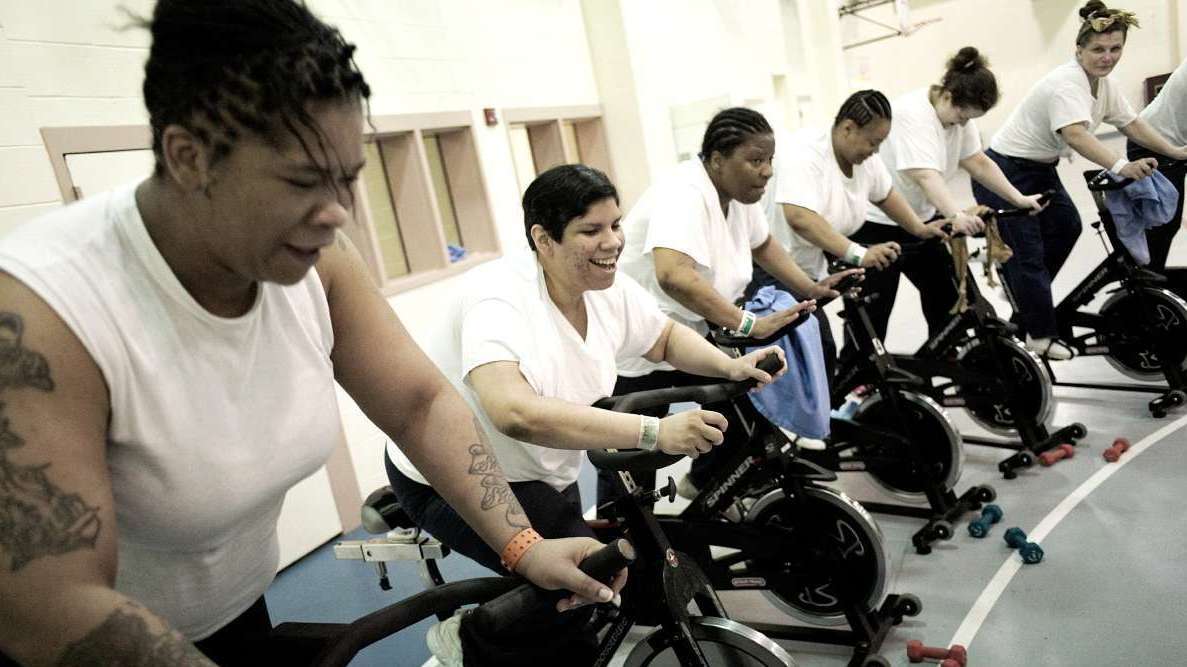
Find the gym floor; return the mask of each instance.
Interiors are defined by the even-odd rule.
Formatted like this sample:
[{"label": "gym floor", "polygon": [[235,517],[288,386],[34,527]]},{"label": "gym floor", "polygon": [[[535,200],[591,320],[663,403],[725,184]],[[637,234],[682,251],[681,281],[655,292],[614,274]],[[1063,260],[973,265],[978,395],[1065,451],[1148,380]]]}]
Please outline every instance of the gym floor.
[{"label": "gym floor", "polygon": [[[924,611],[893,630],[880,653],[894,665],[908,664],[904,646],[913,638],[935,646],[967,645],[970,664],[996,667],[1018,665],[1178,665],[1187,651],[1187,544],[1187,532],[1173,527],[1187,465],[1187,413],[1181,409],[1158,421],[1145,410],[1151,395],[1055,387],[1054,425],[1083,422],[1089,430],[1072,460],[1021,471],[1017,479],[1004,481],[995,467],[1008,451],[968,445],[959,492],[973,484],[993,484],[1005,515],[984,540],[971,539],[961,521],[952,540],[938,543],[931,555],[916,555],[909,540],[919,522],[876,514],[891,562],[888,591],[920,596]],[[374,570],[360,562],[336,562],[328,544],[282,572],[266,596],[274,620],[347,621],[422,589],[415,564],[398,562],[391,567],[392,592],[380,592]],[[1072,168],[1064,180],[1080,201],[1086,230],[1055,286],[1056,299],[1068,292],[1104,255],[1088,223],[1097,217]],[[363,652],[354,665],[420,665],[430,658],[424,643],[428,621]],[[915,289],[903,280],[887,344],[892,351],[912,351],[924,337]],[[722,596],[734,619],[770,622],[790,622],[757,592]],[[1098,357],[1055,364],[1060,380],[1128,382]],[[845,665],[848,656],[841,649],[790,643],[785,645],[802,667]],[[1019,526],[1046,551],[1043,563],[1026,566],[1001,538],[1011,526]],[[456,554],[440,563],[448,580],[489,575],[489,571]],[[858,475],[843,475],[839,487],[855,499],[875,501],[886,497]],[[1105,463],[1100,453],[1121,435],[1135,445],[1118,463]],[[949,409],[949,416],[965,436],[982,433],[962,411]],[[1187,234],[1179,234],[1171,253],[1171,264],[1187,264]],[[593,474],[587,467],[581,481],[583,499],[594,502]],[[982,281],[982,289],[1001,309],[1009,309]],[[682,474],[676,467],[662,474]]]}]

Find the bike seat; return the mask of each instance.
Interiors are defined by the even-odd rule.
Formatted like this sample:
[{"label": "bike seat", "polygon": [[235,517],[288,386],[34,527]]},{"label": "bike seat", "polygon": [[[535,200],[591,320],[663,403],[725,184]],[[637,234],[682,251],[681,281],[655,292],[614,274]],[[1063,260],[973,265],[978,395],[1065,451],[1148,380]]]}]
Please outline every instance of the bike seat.
[{"label": "bike seat", "polygon": [[415,528],[416,524],[401,506],[390,486],[384,486],[370,493],[361,507],[361,516],[362,524],[369,533],[376,534],[383,534],[395,529],[408,529]]}]

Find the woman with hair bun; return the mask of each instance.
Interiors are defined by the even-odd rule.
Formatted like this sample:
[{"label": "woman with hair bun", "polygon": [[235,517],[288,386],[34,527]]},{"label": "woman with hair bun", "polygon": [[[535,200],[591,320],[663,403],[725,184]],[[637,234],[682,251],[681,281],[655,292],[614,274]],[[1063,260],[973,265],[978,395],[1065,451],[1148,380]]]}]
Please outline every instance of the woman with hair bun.
[{"label": "woman with hair bun", "polygon": [[[1131,160],[1101,143],[1093,133],[1102,121],[1113,125],[1132,142],[1172,159],[1187,159],[1186,148],[1174,146],[1135,113],[1109,76],[1122,55],[1129,27],[1140,27],[1136,16],[1128,11],[1110,8],[1098,0],[1091,0],[1080,9],[1081,24],[1077,35],[1074,59],[1060,66],[1037,82],[992,139],[987,155],[996,162],[1013,185],[1025,191],[1055,190],[1049,206],[1035,217],[1001,221],[1002,238],[1014,249],[1014,256],[1002,271],[1016,310],[1014,320],[1025,334],[1028,348],[1052,360],[1070,359],[1072,350],[1056,339],[1057,327],[1050,284],[1069,255],[1081,231],[1081,218],[1055,170],[1060,158],[1074,153],[1125,178],[1144,179],[1159,165],[1153,157]],[[1010,203],[981,184],[973,184],[977,202],[997,209]]]},{"label": "woman with hair bun", "polygon": [[[879,154],[891,173],[893,184],[921,220],[951,219],[959,230],[971,233],[983,229],[983,221],[974,213],[963,210],[946,184],[963,168],[971,177],[1016,207],[1041,210],[1037,195],[1024,195],[1008,181],[998,166],[985,155],[974,119],[983,116],[1000,100],[997,82],[984,56],[973,46],[965,46],[949,60],[940,83],[901,95],[892,102],[893,118],[891,130]],[[879,337],[884,337],[902,273],[918,288],[930,336],[938,332],[948,320],[950,310],[958,298],[951,257],[941,244],[923,244],[918,252],[905,255],[884,270],[867,276],[865,292],[883,294],[869,304],[868,312]],[[866,224],[849,238],[864,245],[909,241],[913,239],[880,208],[870,207]]]}]

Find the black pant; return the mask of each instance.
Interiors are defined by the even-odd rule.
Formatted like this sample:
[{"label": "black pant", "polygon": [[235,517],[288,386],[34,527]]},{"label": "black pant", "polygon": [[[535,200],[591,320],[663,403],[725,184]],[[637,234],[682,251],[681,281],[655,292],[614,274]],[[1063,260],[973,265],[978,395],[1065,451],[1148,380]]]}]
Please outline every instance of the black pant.
[{"label": "black pant", "polygon": [[[1035,194],[1048,190],[1055,191],[1047,208],[1037,215],[999,220],[999,228],[1003,241],[1013,249],[1013,257],[1002,265],[1001,272],[1015,310],[1012,320],[1020,325],[1022,332],[1036,338],[1045,338],[1059,335],[1051,289],[1052,282],[1070,254],[1082,230],[1079,213],[1059,178],[1055,164],[1047,164],[1000,154],[990,149],[985,152],[1002,170],[1007,179],[1023,194]],[[973,192],[977,202],[995,209],[1008,208],[1012,205],[974,180]]]},{"label": "black pant", "polygon": [[[900,258],[885,269],[867,271],[861,286],[863,296],[876,296],[864,307],[878,338],[885,340],[890,316],[896,299],[900,276],[904,274],[919,291],[923,313],[927,323],[929,339],[939,332],[953,316],[949,313],[959,298],[951,254],[940,241],[922,241],[898,226],[867,222],[849,239],[866,246],[895,241],[904,247]],[[847,336],[840,357],[845,358],[854,352]]]},{"label": "black pant", "polygon": [[[463,618],[460,628],[465,664],[491,667],[503,665],[550,664],[556,655],[564,655],[574,666],[591,664],[596,656],[597,642],[596,629],[589,626],[593,609],[584,608],[562,613],[549,609],[516,625],[514,630],[498,637],[484,636]],[[500,557],[433,488],[410,479],[398,470],[385,454],[385,465],[392,488],[402,507],[417,524],[452,549],[501,574],[508,574],[500,562]],[[574,483],[561,492],[541,481],[511,482],[510,487],[536,531],[545,538],[580,537],[596,537],[583,518],[578,484]]]},{"label": "black pant", "polygon": [[[1176,212],[1170,222],[1147,230],[1146,235],[1151,260],[1148,268],[1157,271],[1166,267],[1169,250],[1175,235],[1183,225],[1182,221],[1184,210],[1184,178],[1187,173],[1187,164],[1181,163],[1173,168],[1158,168],[1162,173],[1176,188],[1178,195]],[[1154,157],[1162,164],[1168,164],[1171,159],[1128,141],[1127,146],[1127,157],[1131,160],[1147,157]]]},{"label": "black pant", "polygon": [[[264,597],[261,596],[248,610],[210,636],[195,643],[196,647],[213,662],[224,667],[241,665],[245,667],[273,662],[275,657],[271,654],[268,635],[273,627]],[[314,655],[308,655],[304,660],[309,661]]]}]

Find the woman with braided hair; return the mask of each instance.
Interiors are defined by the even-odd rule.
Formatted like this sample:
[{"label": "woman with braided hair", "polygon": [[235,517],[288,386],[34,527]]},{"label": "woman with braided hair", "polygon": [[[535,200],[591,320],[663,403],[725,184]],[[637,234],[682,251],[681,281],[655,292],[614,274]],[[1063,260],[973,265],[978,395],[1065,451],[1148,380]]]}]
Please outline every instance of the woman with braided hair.
[{"label": "woman with braided hair", "polygon": [[[827,271],[826,254],[843,259],[854,265],[885,270],[898,260],[902,248],[897,240],[882,240],[868,245],[847,238],[863,226],[871,204],[880,209],[911,238],[922,239],[947,236],[941,228],[945,220],[923,223],[894,184],[882,160],[872,159],[891,130],[892,107],[886,97],[877,90],[863,90],[852,94],[841,106],[830,129],[805,128],[780,139],[781,148],[775,163],[775,185],[770,195],[775,201],[773,232],[788,249],[799,266],[810,275],[820,277]],[[830,334],[825,337],[830,379],[835,353]]]},{"label": "woman with braided hair", "polygon": [[[665,314],[705,336],[712,324],[759,338],[768,337],[798,317],[802,311],[814,312],[816,299],[839,296],[831,287],[850,272],[812,278],[799,268],[779,243],[773,239],[760,202],[772,173],[775,142],[772,128],[759,112],[737,106],[718,112],[706,127],[699,155],[678,165],[668,176],[648,189],[622,222],[627,244],[620,261],[624,271],[655,296]],[[735,304],[751,281],[755,263],[798,299],[793,305],[758,318]],[[679,378],[669,364],[633,359],[620,363],[616,394],[668,386]],[[693,474],[681,483],[681,494],[693,496],[700,477],[721,447],[693,461]],[[598,496],[603,499],[614,495],[604,473]]]},{"label": "woman with braided hair", "polygon": [[[983,223],[974,210],[964,211],[946,183],[962,169],[1015,207],[1041,210],[1037,195],[1025,196],[1010,184],[995,163],[985,156],[974,120],[986,114],[1000,99],[996,80],[977,48],[965,46],[948,61],[941,83],[904,94],[891,103],[893,114],[891,130],[878,155],[889,170],[894,189],[902,194],[918,218],[929,222],[944,218],[966,233],[981,231]],[[919,291],[929,338],[937,334],[950,319],[952,307],[958,300],[951,256],[941,243],[918,244],[918,250],[900,259],[885,269],[868,276],[863,288],[868,295],[881,295],[867,304],[867,313],[878,337],[885,338],[900,278],[904,274]],[[913,238],[879,207],[870,207],[866,224],[848,238],[866,246],[887,242],[906,243]]]},{"label": "woman with braided hair", "polygon": [[594,539],[539,540],[467,405],[418,348],[376,288],[341,228],[352,219],[351,187],[363,166],[363,104],[370,92],[342,36],[294,0],[160,0],[145,25],[153,35],[143,80],[157,166],[148,179],[58,210],[6,237],[0,249],[0,312],[7,349],[0,396],[0,664],[260,665],[291,662],[265,642],[271,626],[263,596],[278,567],[276,523],[286,491],[325,463],[341,431],[335,380],[390,437],[511,569],[544,588],[577,591],[559,605],[613,598],[613,591],[581,573],[576,563],[600,546]]},{"label": "woman with braided hair", "polygon": [[[1144,179],[1157,168],[1157,160],[1148,157],[1131,160],[1103,145],[1093,133],[1102,122],[1111,124],[1130,140],[1150,151],[1176,159],[1187,159],[1187,148],[1174,146],[1135,113],[1109,75],[1123,54],[1129,27],[1140,27],[1137,17],[1129,11],[1109,8],[1098,0],[1090,0],[1079,11],[1080,21],[1074,58],[1039,80],[990,141],[988,154],[1014,186],[1023,192],[1055,191],[1046,210],[1034,216],[1001,221],[1002,239],[1014,250],[1014,257],[1003,266],[1003,276],[1015,308],[1013,319],[1020,327],[1029,348],[1050,360],[1070,359],[1071,348],[1057,340],[1057,324],[1050,286],[1081,234],[1081,218],[1055,170],[1060,159],[1074,152],[1124,178]],[[974,182],[973,191],[978,202],[994,208],[1006,208],[1010,203],[982,184]]]}]

